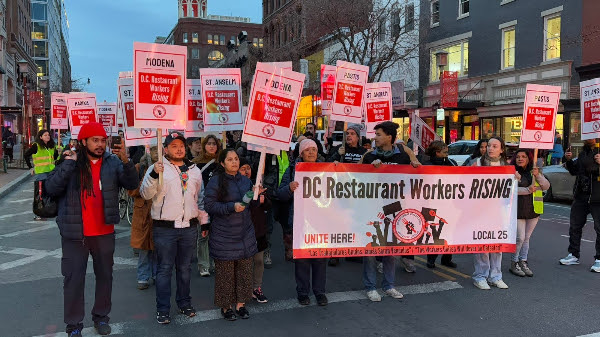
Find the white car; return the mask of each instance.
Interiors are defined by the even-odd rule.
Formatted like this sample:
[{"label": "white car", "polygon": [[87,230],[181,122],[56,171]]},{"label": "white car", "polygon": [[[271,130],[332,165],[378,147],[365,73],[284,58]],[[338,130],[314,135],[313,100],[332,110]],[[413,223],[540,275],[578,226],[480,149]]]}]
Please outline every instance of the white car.
[{"label": "white car", "polygon": [[449,158],[454,160],[457,162],[458,166],[462,166],[465,161],[471,156],[474,150],[478,143],[478,140],[461,140],[448,145]]}]

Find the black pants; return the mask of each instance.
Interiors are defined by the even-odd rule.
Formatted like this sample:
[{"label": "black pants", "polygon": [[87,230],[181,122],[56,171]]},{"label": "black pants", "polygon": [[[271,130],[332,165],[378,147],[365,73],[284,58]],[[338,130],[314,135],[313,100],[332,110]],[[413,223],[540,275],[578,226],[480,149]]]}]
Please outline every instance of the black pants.
[{"label": "black pants", "polygon": [[312,290],[315,295],[324,294],[326,285],[326,275],[327,259],[295,259],[295,276],[297,287],[297,292],[298,296],[308,295],[311,288],[311,269],[312,271]]},{"label": "black pants", "polygon": [[115,233],[106,235],[87,237],[83,241],[77,241],[62,239],[62,251],[61,268],[64,279],[64,321],[67,325],[67,333],[78,328],[83,328],[83,319],[85,315],[85,303],[84,299],[85,281],[88,257],[91,253],[93,261],[94,274],[96,278],[95,291],[95,300],[92,312],[92,318],[95,323],[102,322],[108,323],[109,319],[108,315],[111,310],[111,305],[113,262],[113,256],[115,248]]},{"label": "black pants", "polygon": [[[452,261],[452,254],[443,254],[441,260],[443,265],[444,264],[451,261]],[[427,255],[427,259],[428,263],[433,264],[435,264],[438,254],[429,254],[431,255]]]},{"label": "black pants", "polygon": [[595,259],[600,259],[600,204],[596,203],[590,204],[587,200],[575,199],[572,205],[570,215],[569,240],[569,245],[568,252],[579,259],[580,255],[580,246],[583,228],[587,221],[587,217],[591,212],[594,222],[594,228],[596,232],[596,237],[595,248],[596,252]]}]

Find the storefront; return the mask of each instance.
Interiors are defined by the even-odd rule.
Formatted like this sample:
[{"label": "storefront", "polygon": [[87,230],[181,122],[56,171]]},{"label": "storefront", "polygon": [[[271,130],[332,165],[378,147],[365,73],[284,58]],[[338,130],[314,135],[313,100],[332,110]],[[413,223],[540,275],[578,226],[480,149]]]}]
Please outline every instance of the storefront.
[{"label": "storefront", "polygon": [[[480,118],[481,128],[481,138],[486,138],[488,139],[494,136],[501,136],[505,142],[518,144],[520,141],[521,131],[523,124],[523,118],[522,115],[515,116]],[[556,130],[563,138],[564,132],[564,114],[558,113],[556,121]]]}]

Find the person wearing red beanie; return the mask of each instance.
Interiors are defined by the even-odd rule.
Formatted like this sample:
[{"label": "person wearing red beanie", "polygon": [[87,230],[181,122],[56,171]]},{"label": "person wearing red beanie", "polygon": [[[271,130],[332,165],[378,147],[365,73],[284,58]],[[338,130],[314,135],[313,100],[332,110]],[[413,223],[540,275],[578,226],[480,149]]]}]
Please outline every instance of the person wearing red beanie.
[{"label": "person wearing red beanie", "polygon": [[108,314],[111,310],[113,259],[115,244],[114,226],[120,222],[118,209],[119,191],[122,188],[133,190],[137,188],[138,174],[133,162],[129,161],[124,143],[115,145],[111,153],[106,152],[107,135],[101,123],[93,122],[82,126],[77,138],[81,144],[78,151],[69,150],[64,152],[64,160],[49,174],[45,184],[48,194],[58,199],[58,215],[56,220],[61,234],[62,250],[61,268],[64,279],[64,320],[66,324],[66,331],[69,336],[81,336],[85,313],[84,288],[88,257],[92,256],[94,273],[96,277],[95,302],[92,311],[94,326],[100,335],[108,335],[111,331]]}]

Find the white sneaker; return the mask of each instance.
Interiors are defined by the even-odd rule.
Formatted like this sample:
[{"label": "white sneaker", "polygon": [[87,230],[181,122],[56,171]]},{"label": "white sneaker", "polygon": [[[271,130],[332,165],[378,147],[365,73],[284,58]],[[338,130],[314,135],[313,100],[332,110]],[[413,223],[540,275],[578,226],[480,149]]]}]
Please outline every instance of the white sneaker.
[{"label": "white sneaker", "polygon": [[504,282],[504,281],[500,279],[500,280],[493,282],[495,281],[488,281],[489,284],[494,286],[500,289],[508,289],[508,287]]},{"label": "white sneaker", "polygon": [[567,257],[564,258],[559,260],[559,263],[562,265],[578,265],[579,263],[579,258],[575,257],[570,252]]},{"label": "white sneaker", "polygon": [[487,282],[484,280],[480,280],[482,281],[474,281],[473,284],[478,288],[482,290],[489,290],[491,289]]},{"label": "white sneaker", "polygon": [[590,271],[600,273],[600,260],[597,259],[592,267],[591,267]]},{"label": "white sneaker", "polygon": [[209,272],[208,268],[204,268],[203,267],[199,268],[199,273],[201,277],[206,277],[210,276],[210,272]]},{"label": "white sneaker", "polygon": [[396,299],[401,299],[403,298],[403,294],[399,292],[399,291],[394,288],[389,288],[391,289],[385,290],[385,294]]},{"label": "white sneaker", "polygon": [[369,290],[371,291],[367,291],[367,295],[368,299],[374,302],[380,302],[382,299],[381,295],[375,290]]}]

